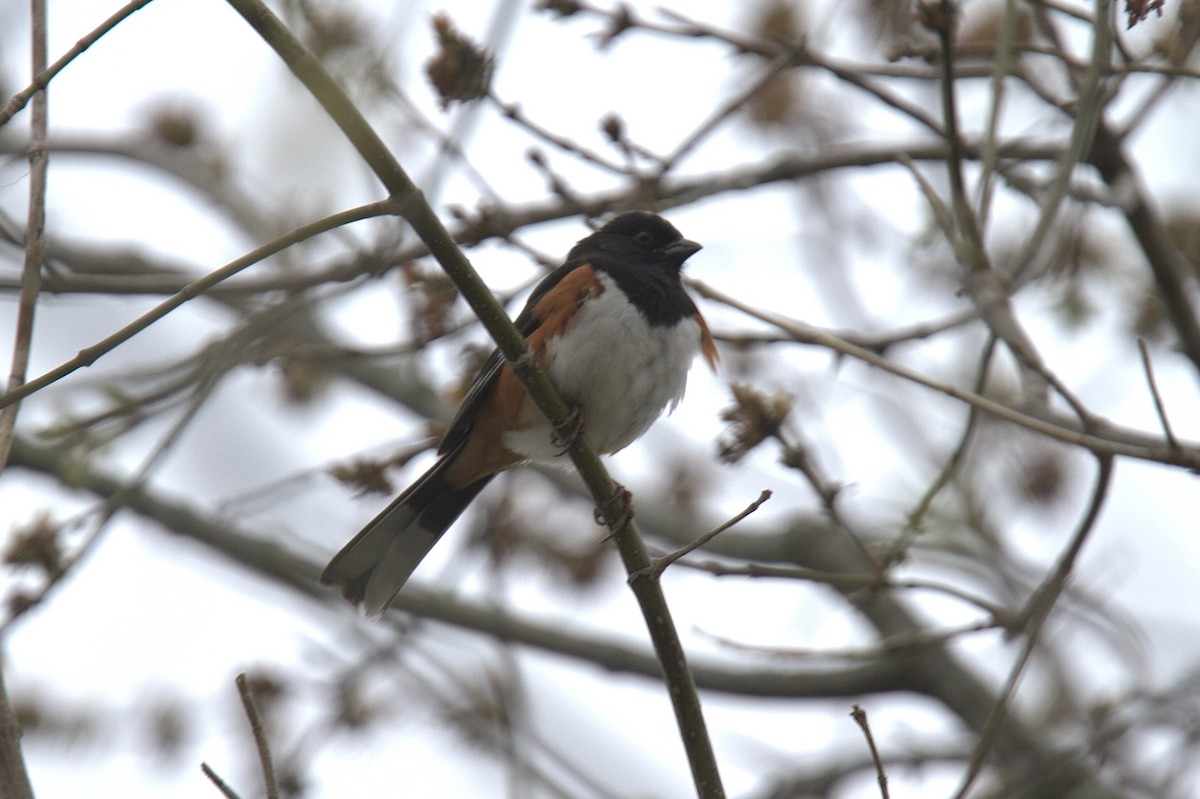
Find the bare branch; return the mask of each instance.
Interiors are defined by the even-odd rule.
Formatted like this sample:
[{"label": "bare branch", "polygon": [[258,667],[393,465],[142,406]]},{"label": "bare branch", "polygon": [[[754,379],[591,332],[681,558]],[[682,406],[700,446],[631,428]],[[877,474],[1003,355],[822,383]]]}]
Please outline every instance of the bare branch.
[{"label": "bare branch", "polygon": [[250,725],[262,772],[267,799],[279,799],[279,790],[272,760],[269,744],[259,710],[245,673],[240,673],[236,676],[235,681],[243,707]]},{"label": "bare branch", "polygon": [[0,670],[0,795],[8,799],[33,799],[34,795],[29,779],[21,748],[21,740],[22,730],[10,703],[2,667]]},{"label": "bare branch", "polygon": [[1081,522],[1056,567],[1030,599],[1025,612],[1023,625],[1026,639],[1021,652],[1010,672],[998,699],[989,712],[968,768],[954,799],[964,799],[981,772],[989,749],[994,745],[1022,676],[1033,654],[1043,627],[1065,586],[1083,546],[1098,520],[1108,495],[1114,462],[1111,456],[1097,456],[1098,472],[1090,503]]},{"label": "bare branch", "polygon": [[201,763],[201,772],[207,777],[226,799],[241,799],[239,795],[206,763]]},{"label": "bare branch", "polygon": [[[44,261],[47,175],[49,159],[46,143],[48,120],[48,102],[45,88],[34,91],[30,127],[31,131],[28,158],[30,173],[24,261],[11,364],[5,388],[7,392],[15,390],[25,382],[32,346],[34,320],[40,287],[40,276]],[[47,57],[47,40],[46,3],[42,0],[33,0],[31,7],[32,22],[31,33],[32,72],[39,74],[45,70]],[[0,472],[4,469],[10,455],[19,407],[0,405]]]},{"label": "bare branch", "polygon": [[101,341],[81,351],[72,359],[37,378],[9,391],[0,397],[0,408],[4,408],[82,368],[92,365],[97,360],[185,303],[201,295],[211,287],[274,254],[294,244],[353,221],[396,212],[391,201],[385,200],[335,214],[313,223],[305,225],[235,260],[204,277],[190,283],[173,296]]},{"label": "bare branch", "polygon": [[1163,400],[1158,389],[1154,374],[1153,366],[1147,343],[1144,337],[1139,337],[1137,341],[1148,386],[1154,402],[1155,408],[1169,446],[1173,448],[1179,448],[1179,443],[1174,434],[1168,418]]},{"label": "bare branch", "polygon": [[638,572],[638,576],[648,576],[657,579],[671,565],[697,549],[704,546],[722,532],[729,529],[753,513],[772,496],[772,492],[768,490],[763,490],[758,498],[737,515],[696,539],[695,541],[671,553],[654,559],[651,566]]},{"label": "bare branch", "polygon": [[880,790],[882,799],[889,799],[889,793],[887,776],[872,733],[870,727],[866,712],[860,705],[854,704],[850,715],[863,732],[876,770],[877,780]]},{"label": "bare branch", "polygon": [[[432,590],[412,583],[398,597],[393,607],[394,615],[410,614],[477,632],[500,641],[509,642],[591,663],[610,671],[640,675],[653,680],[663,679],[657,658],[644,648],[592,631],[571,632],[555,621],[534,621],[484,601],[470,601],[452,593]],[[289,588],[331,610],[342,611],[345,606],[317,583],[321,565],[275,544],[272,536],[211,515],[145,487],[124,492],[121,505],[171,532],[197,542],[274,582]],[[692,666],[699,687],[733,695],[796,697],[844,697],[901,689],[901,672],[882,662],[832,671],[758,666],[735,667],[701,658]],[[61,473],[69,454],[59,448],[35,445],[18,435],[13,452],[13,466],[53,475]],[[78,487],[110,500],[125,488],[124,481],[93,468],[77,473]]]},{"label": "bare branch", "polygon": [[[568,425],[571,411],[534,358],[524,340],[411,180],[352,102],[319,63],[260,0],[228,0],[235,9],[278,54],[329,114],[389,191],[400,213],[424,242],[480,318],[510,366],[539,409],[556,431]],[[725,794],[694,681],[662,590],[656,581],[643,579],[630,581],[662,667],[697,793],[704,799],[722,799]],[[574,439],[568,453],[613,531],[626,570],[630,575],[650,564],[645,547],[625,503],[610,503],[618,489],[584,435]]]},{"label": "bare branch", "polygon": [[1200,446],[1189,444],[1177,449],[1148,439],[1144,434],[1122,430],[1106,422],[1094,424],[1091,429],[1104,432],[1088,432],[1070,427],[1070,422],[1047,413],[1040,417],[1016,409],[970,391],[930,378],[824,332],[779,315],[758,310],[700,282],[694,282],[693,286],[704,296],[721,302],[787,332],[798,342],[815,344],[852,357],[905,379],[971,405],[996,417],[1016,424],[1059,441],[1087,449],[1099,455],[1118,455],[1200,469]]},{"label": "bare branch", "polygon": [[4,109],[0,111],[0,127],[6,124],[15,114],[21,110],[36,93],[45,89],[53,78],[78,56],[125,19],[141,8],[149,4],[152,0],[132,0],[88,34],[52,65],[47,67],[44,62],[39,66],[35,64],[35,77],[30,85],[12,97]]}]

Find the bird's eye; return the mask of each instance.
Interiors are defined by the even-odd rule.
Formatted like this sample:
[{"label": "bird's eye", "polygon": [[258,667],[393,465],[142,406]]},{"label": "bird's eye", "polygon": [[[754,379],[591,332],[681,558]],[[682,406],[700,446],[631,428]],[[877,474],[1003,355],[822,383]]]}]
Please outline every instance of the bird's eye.
[{"label": "bird's eye", "polygon": [[646,231],[642,231],[636,234],[635,239],[636,242],[644,246],[649,245],[652,241],[652,237],[650,233]]}]

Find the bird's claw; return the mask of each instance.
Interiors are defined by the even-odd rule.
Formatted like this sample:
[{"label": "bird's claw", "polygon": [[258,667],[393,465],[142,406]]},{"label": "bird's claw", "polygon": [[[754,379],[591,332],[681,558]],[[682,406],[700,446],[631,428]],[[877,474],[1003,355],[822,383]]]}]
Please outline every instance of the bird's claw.
[{"label": "bird's claw", "polygon": [[[614,483],[614,494],[594,509],[594,518],[597,524],[608,527],[610,531],[610,537],[625,528],[634,518],[634,511],[631,494],[624,486]],[[623,507],[620,514],[615,521],[610,522],[608,516],[611,508],[618,503]]]},{"label": "bird's claw", "polygon": [[559,450],[558,455],[564,454],[579,438],[583,432],[583,417],[579,407],[575,405],[564,420],[553,428],[551,435],[551,444]]}]

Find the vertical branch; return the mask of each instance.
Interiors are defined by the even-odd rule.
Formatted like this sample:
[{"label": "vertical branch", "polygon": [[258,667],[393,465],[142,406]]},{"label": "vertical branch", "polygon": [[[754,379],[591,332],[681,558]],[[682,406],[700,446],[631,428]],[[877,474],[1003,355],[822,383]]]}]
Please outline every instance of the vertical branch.
[{"label": "vertical branch", "polygon": [[[12,362],[8,383],[10,388],[24,382],[30,353],[34,312],[40,287],[40,267],[43,259],[47,155],[46,136],[48,106],[44,88],[33,96],[31,113],[30,183],[26,249]],[[33,799],[33,792],[20,746],[21,730],[9,703],[2,673],[0,671],[0,795],[8,799]],[[46,9],[45,0],[31,0],[31,71],[35,76],[46,68],[47,52]],[[13,443],[18,404],[0,410],[0,472],[7,464]]]},{"label": "vertical branch", "polygon": [[[26,229],[25,255],[11,367],[7,383],[8,391],[24,383],[30,355],[36,303],[40,289],[40,272],[44,257],[45,200],[48,153],[46,142],[48,103],[45,88],[33,94],[31,105],[31,130],[28,156],[30,171],[29,204]],[[46,0],[31,0],[31,73],[36,76],[46,69],[47,61]],[[7,463],[12,445],[18,404],[0,410],[0,471]]]},{"label": "vertical branch", "polygon": [[279,799],[279,789],[264,725],[262,717],[245,674],[240,672],[235,679],[236,686],[251,728],[262,771],[267,799]]},{"label": "vertical branch", "polygon": [[21,729],[9,702],[2,669],[0,669],[0,797],[7,799],[33,799],[33,793],[26,769],[20,746]]},{"label": "vertical branch", "polygon": [[968,269],[972,271],[986,269],[982,238],[974,212],[969,201],[963,169],[962,141],[959,128],[954,67],[955,56],[954,47],[957,7],[951,0],[941,0],[939,9],[925,8],[927,25],[938,34],[941,45],[941,58],[942,78],[940,83],[944,130],[948,149],[947,165],[958,247]]},{"label": "vertical branch", "polygon": [[[964,172],[964,153],[959,128],[954,65],[955,59],[957,5],[951,0],[941,0],[936,7],[931,3],[921,6],[924,23],[938,36],[941,47],[941,94],[948,154],[947,163],[955,225],[952,241],[956,255],[966,271],[965,285],[981,315],[994,334],[1005,343],[1020,364],[1026,398],[1041,405],[1047,404],[1047,386],[1053,387],[1072,408],[1086,427],[1094,423],[1087,409],[1044,363],[1034,343],[1020,324],[1011,306],[1007,287],[990,262],[978,219],[968,197]],[[1079,110],[1073,143],[1079,148],[1072,159],[1065,162],[1059,176],[1064,197],[1074,165],[1082,151],[1081,141],[1090,141],[1104,100],[1096,91],[1092,108]],[[1039,221],[1038,232],[1043,236],[1049,229],[1048,218],[1053,218],[1059,206],[1057,201]],[[1094,48],[1097,54],[1103,41],[1105,55],[1110,39],[1098,34]],[[1093,63],[1093,71],[1097,76],[1093,88],[1099,85],[1098,73],[1107,69],[1107,54],[1101,70]],[[1112,0],[1096,0],[1098,6],[1108,7]]]},{"label": "vertical branch", "polygon": [[1110,72],[1110,53],[1113,41],[1112,26],[1113,0],[1094,0],[1092,50],[1090,60],[1076,105],[1075,120],[1069,146],[1060,159],[1055,177],[1041,206],[1038,225],[1027,241],[1015,271],[1017,279],[1024,275],[1043,248],[1044,243],[1056,220],[1061,206],[1067,196],[1076,164],[1083,160],[1093,148],[1094,139],[1102,128],[1103,110],[1106,99],[1104,79]]},{"label": "vertical branch", "polygon": [[998,160],[999,132],[999,122],[1004,103],[1007,76],[1012,67],[1014,37],[1016,32],[1018,11],[1015,0],[1005,0],[1003,20],[995,46],[991,83],[992,101],[981,156],[981,173],[978,191],[978,216],[980,228],[985,229],[990,214],[995,180],[995,171]]}]

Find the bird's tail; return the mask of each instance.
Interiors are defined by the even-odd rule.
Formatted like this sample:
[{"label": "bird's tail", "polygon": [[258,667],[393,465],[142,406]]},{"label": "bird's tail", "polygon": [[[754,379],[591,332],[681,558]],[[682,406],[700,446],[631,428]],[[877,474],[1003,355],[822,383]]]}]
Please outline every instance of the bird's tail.
[{"label": "bird's tail", "polygon": [[383,613],[412,573],[441,537],[490,480],[490,476],[460,488],[454,488],[446,482],[444,474],[456,453],[452,452],[440,459],[418,480],[384,509],[335,555],[321,575],[321,583],[338,589],[347,600],[372,617]]}]

